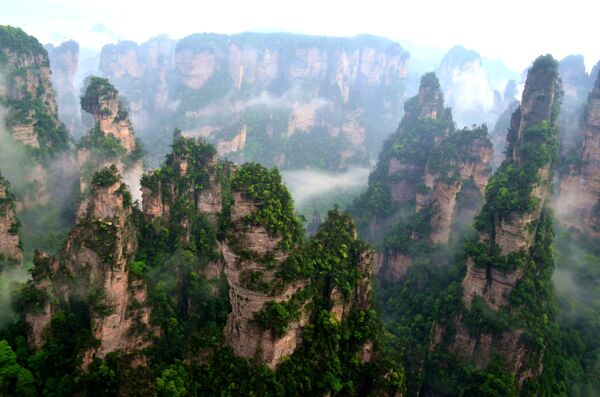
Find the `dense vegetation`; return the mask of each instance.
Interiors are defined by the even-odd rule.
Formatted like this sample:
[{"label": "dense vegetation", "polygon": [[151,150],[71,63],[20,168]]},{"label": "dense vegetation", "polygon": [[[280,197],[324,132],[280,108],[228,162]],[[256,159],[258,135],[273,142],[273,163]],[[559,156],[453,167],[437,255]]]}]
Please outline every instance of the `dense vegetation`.
[{"label": "dense vegetation", "polygon": [[[555,108],[550,120],[526,128],[519,142],[509,134],[508,157],[488,183],[483,208],[472,226],[455,224],[450,245],[433,245],[430,240],[435,204],[415,210],[415,199],[394,200],[390,186],[401,181],[423,196],[432,191],[423,181],[424,172],[434,175],[436,184],[460,184],[455,213],[477,207],[482,199],[473,179],[460,180],[460,164],[477,162],[472,146],[490,146],[486,125],[456,130],[449,109],[437,108],[438,118],[421,117],[417,97],[406,102],[406,117],[386,144],[366,191],[351,207],[364,235],[373,219],[383,223],[385,232],[370,238],[384,254],[393,253],[409,256],[412,264],[400,283],[379,279],[375,290],[378,314],[370,303],[371,249],[357,237],[355,220],[335,207],[313,225],[314,236],[307,237],[278,170],[252,162],[239,166],[217,160],[215,148],[203,141],[185,138],[177,130],[163,166],[143,176],[142,186],[161,203],[160,216],[148,217],[134,206],[127,186],[122,183],[115,194],[121,196],[128,214],[126,233],[120,233],[111,221],[82,219],[77,238],[99,257],[106,269],[116,266],[118,239],[131,238],[126,268],[132,284],[148,286],[144,306],[152,310],[149,328],[137,318],[130,335],[145,335],[150,343],[138,353],[112,352],[103,358],[91,357],[88,367],[82,368],[82,358],[101,343],[94,334],[92,317],[112,314],[99,280],[76,286],[79,293],[66,296],[63,287],[78,283],[80,275],[65,268],[64,226],[40,231],[39,248],[51,249],[57,258],[36,253],[28,282],[10,282],[4,277],[9,263],[0,254],[0,291],[10,291],[13,312],[2,301],[0,319],[0,395],[35,396],[146,396],[239,396],[377,395],[506,396],[529,395],[594,396],[600,388],[600,310],[597,286],[600,281],[598,239],[558,227],[555,239],[552,210],[541,208],[535,187],[549,188],[549,171],[558,151]],[[221,244],[228,244],[241,259],[236,266],[253,261],[274,273],[270,280],[259,269],[246,273],[239,283],[258,294],[274,295],[293,283],[303,286],[286,301],[270,300],[254,317],[261,330],[282,338],[300,318],[308,318],[300,347],[273,371],[255,359],[239,358],[229,346],[223,331],[231,311],[227,276],[210,274],[223,263]],[[344,166],[336,150],[348,143],[339,136],[333,140],[322,127],[280,135],[287,128],[291,107],[248,106],[234,128],[223,128],[219,136],[231,139],[243,126],[251,138],[242,155],[251,160],[277,162],[273,153],[282,153],[287,165],[337,169]],[[518,332],[527,349],[527,369],[544,371],[519,386],[506,358],[494,353],[483,369],[447,350],[459,323],[465,326],[471,339],[486,335],[497,340],[507,333]],[[38,86],[38,97],[26,94],[23,99],[3,98],[2,104],[10,105],[9,126],[33,122],[41,147],[28,153],[43,163],[70,146],[63,129],[44,101],[46,87]],[[179,42],[180,49],[218,53],[229,39],[240,45],[272,46],[288,55],[308,45],[337,49],[336,39],[275,35],[275,41],[256,34],[241,34],[233,38],[217,35],[193,35]],[[500,310],[492,310],[482,297],[474,297],[468,309],[462,299],[466,260],[478,267],[507,274],[519,270],[521,279]],[[527,228],[533,242],[530,248],[505,255],[493,240],[496,224],[540,209],[542,213]],[[245,231],[261,225],[279,243],[274,251],[261,256],[244,248],[231,216],[232,204],[241,197],[253,207],[241,222]],[[201,90],[181,90],[181,114],[226,99],[234,84],[222,66]],[[102,135],[97,126],[79,143],[104,162],[122,160],[127,164],[140,159],[142,149],[128,155],[116,137]],[[19,29],[0,27],[0,49],[46,58],[39,43]],[[99,103],[118,98],[118,91],[105,79],[93,77],[80,103],[85,110],[109,114]],[[40,348],[31,347],[26,315],[41,315],[52,304],[51,318]],[[96,171],[88,169],[92,190],[105,188],[121,181],[116,165]],[[200,199],[217,190],[222,198],[215,213],[199,212]],[[352,43],[343,40],[341,48],[356,49],[358,45],[389,46],[389,42],[362,36]],[[61,218],[51,206],[21,214],[32,225],[31,218]],[[16,207],[13,195],[0,198],[0,217]],[[355,110],[366,104],[353,92],[345,110]],[[551,58],[542,56],[532,68],[556,68]],[[434,88],[439,85],[434,74],[425,75],[421,83]],[[582,159],[567,155],[562,165],[582,165]],[[280,94],[290,87],[278,80],[271,89]],[[251,99],[252,89],[242,85],[239,98]],[[124,106],[116,113],[116,122],[129,118]],[[10,226],[9,234],[19,233],[19,221]],[[54,284],[48,290],[39,287],[51,277]],[[9,76],[22,78],[29,72],[16,70]],[[427,100],[435,100],[436,89],[425,92]],[[402,165],[390,173],[390,161]],[[9,59],[0,50],[0,65]],[[317,117],[328,118],[329,107]],[[337,88],[319,86],[326,93]],[[0,175],[0,188],[8,184]]]},{"label": "dense vegetation", "polygon": [[[89,181],[95,172],[105,165],[113,163],[126,171],[135,165],[140,163],[145,156],[143,145],[139,139],[135,137],[135,147],[128,152],[121,140],[112,134],[102,130],[100,122],[96,121],[93,127],[78,142],[77,147],[80,151],[79,156],[84,160],[80,167],[80,171],[85,181]],[[129,114],[121,100],[118,92],[107,79],[93,76],[88,79],[84,95],[80,98],[81,108],[91,114],[102,119],[111,116],[116,110],[112,123],[126,122],[119,128],[128,127],[133,135],[133,128],[129,119]],[[110,106],[116,106],[118,109],[110,109]]]},{"label": "dense vegetation", "polygon": [[[141,323],[134,324],[131,335],[147,335],[152,343],[141,352],[146,357],[143,365],[131,367],[131,362],[140,357],[119,351],[92,360],[84,371],[81,367],[82,355],[101,343],[94,336],[91,319],[108,315],[113,311],[105,302],[104,290],[92,280],[81,285],[80,274],[64,269],[66,249],[56,258],[36,254],[31,280],[15,289],[13,305],[17,315],[16,321],[0,329],[0,389],[4,394],[68,396],[81,394],[93,396],[140,395],[179,396],[190,395],[249,396],[362,395],[372,392],[391,393],[406,387],[402,368],[385,357],[381,345],[382,328],[376,313],[370,306],[368,288],[370,265],[367,246],[357,238],[353,219],[336,208],[332,209],[314,237],[306,239],[291,198],[276,169],[269,170],[257,164],[246,164],[236,169],[231,164],[217,161],[215,148],[203,142],[182,137],[176,130],[170,154],[162,167],[143,178],[142,185],[162,200],[170,211],[153,219],[147,218],[126,199],[124,205],[133,212],[126,221],[127,229],[119,230],[110,220],[81,219],[70,244],[82,244],[100,257],[103,266],[114,267],[119,239],[136,239],[138,247],[126,266],[133,283],[142,282],[148,287],[147,307],[151,309],[150,330]],[[303,312],[311,320],[302,333],[302,345],[273,371],[255,361],[236,357],[226,341],[223,332],[230,310],[227,280],[223,274],[209,277],[207,271],[222,261],[217,244],[233,244],[236,231],[230,218],[233,192],[257,206],[245,222],[262,225],[282,241],[277,250],[290,252],[290,257],[276,269],[276,276],[283,284],[304,279],[306,286],[287,302],[267,304],[255,317],[261,327],[282,336],[289,324]],[[41,348],[34,349],[28,344],[25,314],[42,314],[47,302],[52,302],[52,317]],[[195,200],[208,190],[220,189],[222,200],[220,214],[209,214],[198,211]],[[113,185],[121,179],[115,165],[96,172],[91,179],[92,191]],[[63,296],[42,288],[49,276],[58,291],[74,282],[85,290]],[[341,319],[332,310],[332,305],[347,305],[352,302]],[[364,362],[358,359],[365,344],[373,358]],[[127,187],[123,185],[115,194],[128,195]],[[334,298],[333,289],[341,293],[341,298]]]},{"label": "dense vegetation", "polygon": [[[69,139],[67,131],[59,120],[55,111],[50,82],[45,80],[41,72],[42,68],[48,67],[48,58],[45,48],[33,37],[28,35],[20,29],[9,26],[0,26],[0,64],[5,70],[6,83],[2,83],[7,89],[4,96],[0,97],[0,105],[10,108],[6,121],[8,128],[20,127],[31,128],[37,139],[39,147],[32,146],[28,148],[35,155],[38,160],[46,161],[51,157],[66,150],[69,144]],[[29,91],[32,86],[34,91]]]},{"label": "dense vegetation", "polygon": [[[105,102],[118,100],[118,92],[107,79],[95,76],[92,76],[89,80],[84,96],[81,97],[81,105],[82,109],[91,114],[109,112],[109,110],[99,107]],[[121,119],[125,119],[128,116],[126,115]]]},{"label": "dense vegetation", "polygon": [[302,222],[295,213],[294,205],[290,194],[282,183],[281,176],[276,168],[269,170],[256,163],[247,163],[240,167],[233,177],[231,184],[232,189],[240,192],[248,199],[258,204],[258,210],[245,217],[248,224],[264,225],[271,234],[282,236],[281,247],[288,249],[300,243],[303,237]]},{"label": "dense vegetation", "polygon": [[[405,114],[396,132],[385,141],[375,169],[370,175],[367,191],[363,194],[353,203],[351,211],[358,220],[359,230],[362,236],[372,242],[381,242],[385,236],[371,236],[367,231],[369,222],[375,219],[379,220],[392,219],[397,223],[414,213],[415,203],[414,197],[400,202],[393,202],[391,194],[390,185],[404,183],[417,189],[424,188],[422,180],[428,162],[437,148],[435,143],[454,132],[454,124],[450,110],[443,107],[443,99],[438,80],[434,73],[428,73],[422,77],[421,82],[420,94],[407,100],[405,106]],[[429,117],[421,114],[426,106],[432,106],[437,116]],[[394,161],[400,164],[397,170],[390,171],[390,161]]]},{"label": "dense vegetation", "polygon": [[[8,50],[12,53],[16,53],[33,56],[45,56],[46,52],[43,47],[35,37],[27,35],[22,29],[6,25],[0,25],[0,48]],[[7,54],[1,52],[0,57],[0,63],[5,63]],[[46,64],[41,66],[48,66],[47,61]]]}]

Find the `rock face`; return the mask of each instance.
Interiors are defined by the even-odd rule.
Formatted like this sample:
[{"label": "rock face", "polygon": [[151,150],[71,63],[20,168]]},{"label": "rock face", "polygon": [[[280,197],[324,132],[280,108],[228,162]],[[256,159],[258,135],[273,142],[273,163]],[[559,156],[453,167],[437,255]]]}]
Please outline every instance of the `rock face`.
[{"label": "rock face", "polygon": [[130,274],[128,267],[138,247],[137,234],[132,221],[131,196],[125,184],[120,181],[117,168],[113,166],[96,173],[92,182],[92,193],[85,212],[69,235],[60,257],[56,259],[44,254],[37,254],[33,274],[34,285],[47,293],[50,298],[39,312],[28,313],[27,319],[32,328],[31,342],[38,347],[44,342],[42,335],[54,312],[62,305],[83,299],[89,302],[89,315],[91,319],[91,331],[100,343],[84,353],[83,366],[87,366],[94,357],[104,358],[108,353],[119,350],[134,352],[146,346],[148,342],[150,311],[146,304],[146,290],[143,282]]},{"label": "rock face", "polygon": [[89,84],[85,95],[81,100],[82,109],[91,114],[94,118],[96,127],[104,137],[111,135],[116,138],[128,154],[136,150],[136,145],[131,122],[128,117],[128,112],[119,98],[119,92],[105,79],[97,78],[92,77]]},{"label": "rock face", "polygon": [[[443,344],[446,339],[450,351],[482,368],[486,368],[495,352],[506,360],[509,370],[514,374],[520,387],[524,381],[541,373],[541,360],[543,353],[528,346],[521,336],[526,332],[531,332],[527,325],[517,320],[516,312],[533,308],[510,307],[510,296],[524,277],[535,278],[550,277],[553,263],[544,263],[540,252],[549,248],[546,230],[550,227],[543,210],[548,200],[553,152],[557,149],[556,113],[560,103],[560,88],[556,61],[551,56],[539,57],[529,71],[521,104],[513,114],[508,135],[507,159],[490,181],[486,194],[486,202],[476,220],[479,237],[467,248],[466,275],[462,284],[463,289],[462,300],[465,310],[452,319],[456,333],[445,335],[446,331],[439,325],[434,326],[434,344]],[[510,316],[510,326],[503,332],[476,331],[470,328],[467,317],[475,315],[470,312],[476,305],[478,309]],[[519,191],[523,200],[520,204],[507,207],[502,198],[512,190]],[[550,268],[550,275],[540,270],[532,273],[528,264],[530,260],[542,268]]]},{"label": "rock face", "polygon": [[[217,155],[215,149],[201,140],[188,139],[181,136],[181,131],[177,130],[172,147],[173,151],[168,156],[165,165],[160,169],[147,173],[142,179],[143,214],[148,221],[156,220],[171,225],[177,225],[179,238],[186,245],[190,244],[194,231],[190,219],[182,214],[174,205],[184,206],[193,214],[205,217],[215,226],[222,209],[222,198],[221,185],[217,178]],[[167,181],[162,174],[172,175],[172,181]]]},{"label": "rock face", "polygon": [[255,274],[260,274],[261,281],[272,282],[276,277],[276,267],[288,258],[288,253],[277,249],[280,238],[270,236],[266,229],[260,226],[246,230],[242,219],[256,210],[256,205],[244,199],[241,193],[235,193],[231,210],[232,221],[235,228],[235,238],[254,256],[273,255],[277,264],[265,266],[257,260],[244,260],[235,252],[235,248],[230,247],[231,242],[221,245],[225,263],[225,272],[230,287],[229,294],[232,311],[229,315],[225,331],[225,336],[237,355],[248,358],[258,357],[261,362],[274,369],[286,356],[291,355],[301,343],[302,330],[310,321],[310,312],[301,307],[301,313],[295,321],[288,325],[285,333],[281,336],[269,329],[263,329],[254,317],[270,302],[280,303],[290,301],[292,297],[306,287],[307,281],[303,280],[284,286],[281,291],[271,293],[254,290],[248,281]]},{"label": "rock face", "polygon": [[596,236],[600,235],[600,223],[598,198],[600,193],[600,74],[596,79],[593,91],[589,94],[584,113],[584,119],[580,134],[582,141],[581,147],[575,154],[576,158],[581,160],[574,163],[567,163],[566,168],[560,178],[560,188],[555,207],[558,219],[562,223],[570,227],[574,227],[588,234]]},{"label": "rock face", "polygon": [[[464,225],[472,218],[459,216],[459,208],[472,214],[477,210],[489,176],[492,150],[486,128],[455,130],[450,110],[444,107],[444,99],[438,79],[432,72],[422,77],[419,94],[405,103],[405,115],[396,132],[386,142],[376,169],[371,176],[368,192],[355,204],[356,210],[363,219],[362,236],[375,243],[385,243],[382,271],[385,278],[396,281],[403,277],[414,258],[414,251],[410,246],[414,244],[448,244],[457,219]],[[364,216],[365,210],[361,201],[369,203],[382,200],[378,195],[389,196],[389,204],[383,205],[385,213],[371,212],[369,217]],[[466,194],[470,190],[476,190],[476,195]],[[469,203],[463,202],[468,197]]]},{"label": "rock face", "polygon": [[103,47],[100,59],[99,69],[105,77],[115,84],[120,91],[128,98],[133,120],[143,137],[147,131],[154,131],[150,123],[158,120],[160,114],[164,113],[168,103],[169,93],[168,78],[172,73],[175,66],[175,53],[176,41],[170,39],[165,36],[160,36],[140,45],[130,41],[125,41]]},{"label": "rock face", "polygon": [[510,120],[512,115],[518,107],[520,103],[516,100],[513,100],[501,113],[495,124],[492,132],[493,154],[492,168],[496,170],[504,160],[506,156],[505,150],[507,141],[506,136],[510,126]]},{"label": "rock face", "polygon": [[48,53],[52,75],[52,82],[56,91],[58,110],[60,119],[65,125],[71,136],[80,137],[83,131],[79,101],[74,85],[74,80],[78,69],[79,57],[79,44],[72,40],[63,43],[55,48],[51,43],[45,46]]},{"label": "rock face", "polygon": [[[196,252],[203,252],[209,256],[206,265],[198,264],[195,272],[210,281],[222,277],[228,286],[229,301],[231,308],[224,330],[224,336],[236,354],[249,359],[255,359],[273,369],[301,346],[305,327],[314,323],[316,313],[323,309],[343,323],[359,310],[371,310],[370,279],[372,260],[370,253],[358,238],[351,217],[334,212],[322,227],[332,227],[333,219],[343,223],[337,231],[319,232],[305,248],[301,223],[295,215],[292,200],[276,169],[268,170],[257,164],[246,164],[236,168],[229,163],[218,163],[216,149],[203,141],[182,136],[180,131],[176,131],[171,152],[162,167],[146,174],[142,180],[144,217],[148,224],[160,230],[167,230],[177,241],[176,246]],[[318,275],[327,270],[299,271],[304,266],[318,264],[325,259],[327,250],[335,250],[331,255],[340,255],[356,277],[352,282],[355,286],[349,291],[331,281],[326,282]],[[375,359],[373,341],[367,340],[361,355],[365,362]],[[214,247],[196,246],[197,236],[214,236],[217,227],[221,236],[207,242]],[[204,303],[191,300],[186,303],[186,310],[192,312]],[[344,244],[326,240],[345,232]],[[319,249],[310,244],[321,244]]]},{"label": "rock face", "polygon": [[[6,101],[6,105],[13,108],[12,113],[8,118],[8,127],[15,139],[27,146],[49,150],[57,149],[66,143],[66,136],[64,136],[64,129],[58,119],[56,102],[53,93],[48,56],[46,51],[36,39],[17,28],[3,26],[0,30],[0,64],[12,72],[11,77],[2,82],[0,89],[0,95]],[[49,135],[53,133],[52,129],[58,130],[61,134],[56,143]],[[40,124],[41,118],[49,118],[43,121],[43,127],[49,127],[50,131],[45,131]]]},{"label": "rock face", "polygon": [[[254,358],[274,369],[288,356],[292,355],[301,345],[305,328],[312,323],[324,300],[326,310],[340,323],[348,321],[355,311],[368,310],[372,308],[370,276],[372,269],[372,254],[363,246],[357,253],[351,264],[357,275],[354,288],[350,291],[344,291],[341,287],[330,281],[325,285],[315,276],[308,275],[292,280],[283,280],[280,271],[295,252],[282,248],[282,237],[274,235],[262,226],[248,226],[247,219],[260,210],[260,204],[248,198],[247,191],[234,189],[231,210],[231,218],[234,234],[221,246],[225,262],[225,272],[230,288],[229,293],[232,309],[225,328],[225,336],[236,354],[250,359]],[[360,362],[374,361],[373,341],[366,341],[361,349]],[[283,327],[276,326],[281,310],[295,313]],[[344,232],[352,235],[351,246],[357,242],[357,233],[351,224]],[[316,242],[327,236],[319,231],[315,237]],[[331,214],[323,227],[327,228],[332,216],[340,216]],[[325,242],[322,250],[330,249]],[[346,245],[336,249],[346,250]]]},{"label": "rock face", "polygon": [[9,190],[9,184],[0,174],[0,271],[3,270],[5,264],[21,264],[23,260],[23,255],[18,231],[19,225],[15,212],[15,200]]},{"label": "rock face", "polygon": [[[5,175],[13,184],[19,210],[25,208],[37,207],[45,204],[49,201],[47,160],[51,159],[68,148],[68,134],[58,117],[51,79],[51,75],[47,53],[40,43],[33,37],[28,35],[20,29],[7,26],[0,26],[0,65],[6,76],[0,82],[0,103],[9,111],[4,117],[9,136],[2,137],[3,143],[0,152],[4,158],[11,159],[11,165],[3,167]],[[32,194],[30,189],[26,189],[23,179],[37,186],[36,192]],[[12,174],[18,174],[19,181],[13,179],[18,176]],[[13,173],[10,169],[19,170]]]},{"label": "rock face", "polygon": [[561,153],[566,154],[573,150],[581,141],[582,137],[579,133],[582,127],[581,122],[587,97],[593,85],[596,76],[589,76],[586,71],[583,55],[570,55],[559,62],[559,72],[561,77],[564,97],[558,121],[558,125],[560,130],[560,135]]},{"label": "rock face", "polygon": [[101,169],[110,164],[115,164],[118,170],[127,178],[127,172],[141,168],[142,150],[134,135],[132,123],[116,89],[104,78],[92,77],[84,95],[81,99],[82,109],[91,114],[94,118],[95,125],[80,142],[77,154],[77,163],[81,171],[80,186],[82,192],[86,191],[90,178],[90,173]]},{"label": "rock face", "polygon": [[[153,143],[150,147],[154,151],[154,142],[164,142],[166,128],[176,120],[186,136],[206,138],[216,144],[220,154],[225,153],[236,160],[257,160],[264,164],[291,167],[316,166],[335,169],[354,163],[365,164],[368,157],[367,149],[377,150],[383,138],[398,121],[402,106],[407,69],[408,53],[391,41],[368,36],[345,39],[279,34],[244,33],[232,36],[201,34],[191,35],[177,42],[161,37],[140,45],[130,42],[124,42],[103,48],[100,68],[131,101],[131,109],[142,138]],[[317,139],[336,153],[307,152],[303,146]]]}]

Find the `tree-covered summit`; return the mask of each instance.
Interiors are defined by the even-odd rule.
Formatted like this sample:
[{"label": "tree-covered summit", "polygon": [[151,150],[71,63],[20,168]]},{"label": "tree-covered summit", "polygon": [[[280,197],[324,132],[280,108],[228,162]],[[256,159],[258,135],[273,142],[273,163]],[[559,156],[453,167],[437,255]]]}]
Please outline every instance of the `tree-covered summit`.
[{"label": "tree-covered summit", "polygon": [[22,54],[20,55],[43,56],[46,62],[44,66],[48,66],[47,62],[48,62],[46,51],[40,42],[34,37],[29,35],[19,28],[6,25],[0,25],[0,53],[0,63],[2,63],[7,51],[15,55]]}]

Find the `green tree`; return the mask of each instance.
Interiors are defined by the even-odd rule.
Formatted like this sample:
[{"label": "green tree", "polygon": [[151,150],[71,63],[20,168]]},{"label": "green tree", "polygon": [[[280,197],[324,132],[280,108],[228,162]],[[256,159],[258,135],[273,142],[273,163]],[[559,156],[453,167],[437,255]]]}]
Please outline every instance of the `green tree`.
[{"label": "green tree", "polygon": [[5,339],[0,342],[0,395],[5,396],[36,396],[35,391],[33,377],[30,371],[19,365],[16,361],[17,357],[9,344]]}]

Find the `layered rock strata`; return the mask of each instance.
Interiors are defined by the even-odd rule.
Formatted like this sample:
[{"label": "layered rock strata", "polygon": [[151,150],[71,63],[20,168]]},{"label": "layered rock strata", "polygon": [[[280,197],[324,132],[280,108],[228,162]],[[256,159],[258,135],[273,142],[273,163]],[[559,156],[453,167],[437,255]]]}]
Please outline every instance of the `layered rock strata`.
[{"label": "layered rock strata", "polygon": [[[291,167],[315,166],[336,169],[352,164],[365,164],[368,157],[367,149],[377,150],[381,142],[400,117],[407,71],[408,53],[397,44],[381,38],[364,36],[348,39],[279,34],[244,33],[232,36],[209,34],[191,35],[177,42],[161,36],[140,45],[130,42],[107,46],[103,50],[100,68],[130,100],[133,117],[143,139],[149,142],[163,142],[168,120],[176,120],[186,136],[206,138],[217,146],[219,153],[240,161],[259,161],[264,164]],[[332,159],[319,151],[306,152],[306,143],[316,140],[336,152]],[[257,144],[265,149],[256,151]]]},{"label": "layered rock strata", "polygon": [[48,297],[39,310],[27,313],[27,320],[31,328],[31,343],[38,347],[44,344],[44,331],[55,313],[79,300],[88,301],[92,335],[99,341],[98,345],[83,353],[83,365],[87,366],[94,357],[104,358],[108,353],[117,351],[134,352],[148,345],[150,330],[150,310],[146,304],[147,291],[143,281],[132,275],[128,269],[128,264],[132,261],[138,246],[137,233],[133,224],[131,196],[126,185],[121,182],[116,167],[112,166],[95,174],[92,183],[92,193],[85,212],[69,235],[60,256],[55,258],[43,253],[36,254],[32,275],[35,288],[43,290]]},{"label": "layered rock strata", "polygon": [[[419,94],[405,104],[405,115],[396,132],[386,142],[376,169],[370,178],[370,184],[366,194],[355,203],[364,220],[361,232],[370,241],[384,245],[381,269],[384,279],[396,281],[402,278],[410,266],[416,253],[412,246],[428,244],[448,244],[453,230],[460,226],[455,223],[466,224],[477,210],[490,174],[490,164],[492,156],[492,148],[485,126],[469,130],[456,130],[449,109],[444,107],[444,99],[438,80],[434,74],[428,74],[422,77]],[[385,215],[362,207],[361,202],[373,203],[376,194],[389,197]]]},{"label": "layered rock strata", "polygon": [[[506,160],[492,178],[486,191],[486,201],[475,222],[480,236],[467,247],[466,274],[462,282],[462,302],[465,310],[451,320],[454,334],[438,324],[434,326],[434,345],[446,345],[449,351],[473,363],[478,369],[486,368],[496,353],[507,361],[507,369],[515,375],[518,385],[522,386],[525,381],[541,374],[543,352],[535,349],[524,340],[523,334],[532,330],[527,329],[528,324],[520,322],[516,313],[532,309],[513,304],[510,297],[524,277],[549,279],[549,273],[543,269],[552,269],[552,263],[544,263],[548,258],[544,253],[549,247],[548,215],[544,210],[550,196],[550,189],[552,160],[556,154],[558,133],[555,125],[560,102],[561,91],[556,61],[549,55],[537,59],[529,71],[521,103],[512,116],[509,133]],[[488,310],[499,316],[508,316],[510,325],[501,332],[491,332],[482,327],[475,331],[468,319],[472,310]],[[518,203],[507,204],[504,200],[511,190],[519,192],[520,196]]]},{"label": "layered rock strata", "polygon": [[583,124],[579,133],[582,139],[581,147],[575,153],[574,162],[567,159],[561,175],[557,200],[555,205],[557,216],[560,222],[569,227],[574,227],[587,234],[596,236],[600,235],[600,214],[598,213],[600,192],[600,74],[596,79],[593,91],[589,94],[584,113]]},{"label": "layered rock strata", "polygon": [[[118,92],[107,79],[96,77],[91,77],[84,95],[81,99],[81,108],[93,116],[95,125],[80,141],[77,153],[77,163],[80,170],[80,186],[81,192],[86,192],[92,173],[112,164],[116,166],[120,173],[128,180],[132,179],[132,187],[135,191],[139,190],[138,180],[141,176],[143,151],[134,134],[133,125],[129,117],[129,113],[120,97]],[[137,175],[133,178],[128,177],[130,172]]]},{"label": "layered rock strata", "polygon": [[16,216],[16,207],[14,198],[9,190],[9,183],[0,174],[0,266],[5,263],[10,264],[21,264],[23,260],[23,256],[19,234],[19,222]]},{"label": "layered rock strata", "polygon": [[73,137],[80,137],[83,132],[83,126],[81,120],[81,114],[78,96],[75,90],[75,77],[78,69],[79,61],[79,44],[72,40],[67,41],[56,47],[51,44],[45,46],[49,56],[50,65],[52,72],[52,80],[56,93],[56,99],[60,119]]}]

